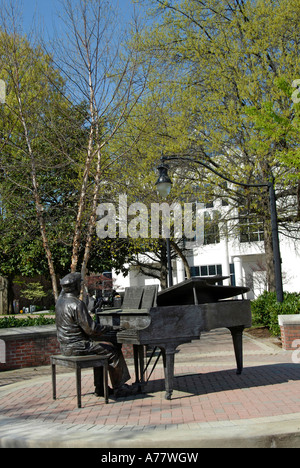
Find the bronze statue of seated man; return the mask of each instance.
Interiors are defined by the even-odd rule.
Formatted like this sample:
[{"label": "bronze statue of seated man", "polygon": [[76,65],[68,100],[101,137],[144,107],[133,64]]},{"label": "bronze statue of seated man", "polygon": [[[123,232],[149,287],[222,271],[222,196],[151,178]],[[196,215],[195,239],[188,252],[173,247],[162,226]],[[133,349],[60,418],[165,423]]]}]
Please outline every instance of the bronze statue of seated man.
[{"label": "bronze statue of seated man", "polygon": [[[80,273],[71,273],[61,280],[62,291],[56,304],[56,315],[57,337],[60,344],[61,354],[68,356],[100,355],[108,357],[110,379],[113,389],[109,393],[113,393],[116,398],[130,395],[134,390],[125,384],[131,378],[121,349],[108,342],[101,341],[101,336],[111,330],[116,328],[110,327],[104,327],[94,322],[90,315],[84,302],[79,299],[81,288],[82,278]],[[103,387],[102,372],[102,368],[94,368],[95,395],[103,396],[104,392]]]}]

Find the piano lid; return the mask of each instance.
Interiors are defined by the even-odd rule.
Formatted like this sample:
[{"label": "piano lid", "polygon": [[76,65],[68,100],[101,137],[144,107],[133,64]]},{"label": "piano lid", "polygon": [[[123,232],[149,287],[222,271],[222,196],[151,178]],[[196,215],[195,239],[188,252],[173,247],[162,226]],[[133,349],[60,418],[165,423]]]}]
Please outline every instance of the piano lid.
[{"label": "piano lid", "polygon": [[192,279],[196,279],[197,281],[202,280],[208,283],[209,284],[215,284],[220,282],[226,279],[229,279],[230,277],[231,276],[214,275],[216,276],[205,277],[197,276],[193,276]]},{"label": "piano lid", "polygon": [[98,312],[97,311],[97,316],[101,317],[102,316],[112,315],[113,316],[127,316],[148,315],[149,313],[149,309],[142,308],[140,309],[130,309],[110,308],[106,308],[102,310]]},{"label": "piano lid", "polygon": [[[193,305],[217,302],[223,299],[229,299],[241,295],[250,291],[250,289],[246,287],[226,286],[215,285],[211,280],[207,281],[208,280],[198,277],[193,278],[185,281],[158,293],[157,302],[158,307],[161,306],[184,305]],[[219,277],[217,281],[220,281]]]}]

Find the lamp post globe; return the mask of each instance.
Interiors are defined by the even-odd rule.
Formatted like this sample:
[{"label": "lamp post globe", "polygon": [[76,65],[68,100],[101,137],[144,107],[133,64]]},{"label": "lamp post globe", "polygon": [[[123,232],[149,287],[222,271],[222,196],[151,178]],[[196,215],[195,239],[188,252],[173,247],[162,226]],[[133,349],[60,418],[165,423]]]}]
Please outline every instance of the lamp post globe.
[{"label": "lamp post globe", "polygon": [[166,197],[170,194],[172,187],[172,182],[169,176],[168,175],[168,169],[169,169],[168,165],[162,163],[158,168],[159,173],[159,177],[156,183],[157,190],[159,194],[162,198],[168,198]]}]

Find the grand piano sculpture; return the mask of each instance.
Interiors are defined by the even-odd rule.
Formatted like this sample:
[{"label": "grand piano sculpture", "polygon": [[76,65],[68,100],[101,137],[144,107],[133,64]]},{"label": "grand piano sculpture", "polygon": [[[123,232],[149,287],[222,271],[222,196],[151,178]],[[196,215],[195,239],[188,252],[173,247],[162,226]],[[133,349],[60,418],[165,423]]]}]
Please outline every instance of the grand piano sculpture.
[{"label": "grand piano sculpture", "polygon": [[231,331],[237,366],[237,373],[241,374],[243,367],[243,329],[251,326],[251,319],[250,300],[227,300],[244,294],[250,290],[248,288],[216,285],[225,277],[214,277],[209,279],[195,278],[183,282],[158,293],[157,286],[134,287],[126,289],[122,308],[108,309],[97,312],[97,318],[101,325],[121,326],[124,330],[106,338],[121,344],[133,344],[136,380],[142,388],[145,383],[144,350],[146,345],[154,348],[150,361],[158,347],[161,351],[164,365],[165,379],[166,399],[170,401],[173,391],[174,369],[175,354],[177,347],[185,343],[200,339],[201,333],[220,328],[227,328]]}]

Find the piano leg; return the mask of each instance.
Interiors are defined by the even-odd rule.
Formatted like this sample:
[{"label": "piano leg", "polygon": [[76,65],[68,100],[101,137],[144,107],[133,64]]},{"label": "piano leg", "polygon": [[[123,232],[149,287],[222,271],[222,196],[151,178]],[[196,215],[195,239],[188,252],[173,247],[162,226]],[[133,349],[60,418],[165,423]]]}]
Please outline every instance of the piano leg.
[{"label": "piano leg", "polygon": [[243,336],[244,326],[236,326],[238,327],[233,327],[229,328],[230,331],[232,336],[235,354],[237,365],[237,375],[241,374],[243,370]]},{"label": "piano leg", "polygon": [[134,353],[134,362],[135,370],[136,382],[135,382],[139,387],[139,391],[142,391],[143,385],[145,384],[144,375],[144,346],[142,345],[133,345]]},{"label": "piano leg", "polygon": [[176,347],[171,347],[161,348],[163,357],[164,370],[165,378],[165,391],[166,389],[165,398],[167,400],[171,400],[173,391],[174,369],[175,357],[175,353]]}]

